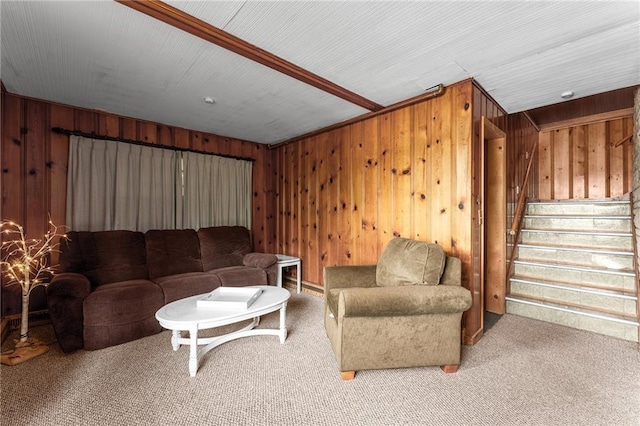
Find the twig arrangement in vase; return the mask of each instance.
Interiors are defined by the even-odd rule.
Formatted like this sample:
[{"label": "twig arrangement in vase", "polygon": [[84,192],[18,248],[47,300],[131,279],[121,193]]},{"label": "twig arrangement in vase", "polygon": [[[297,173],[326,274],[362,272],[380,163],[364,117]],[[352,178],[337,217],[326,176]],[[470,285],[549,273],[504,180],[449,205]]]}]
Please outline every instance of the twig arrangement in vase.
[{"label": "twig arrangement in vase", "polygon": [[39,286],[47,284],[49,278],[53,273],[54,265],[49,265],[51,253],[56,251],[59,244],[59,238],[66,238],[66,235],[58,233],[58,228],[49,220],[49,228],[42,239],[31,239],[26,237],[23,227],[15,222],[3,220],[0,224],[3,242],[1,246],[3,255],[0,265],[2,272],[7,279],[7,285],[20,284],[22,292],[22,307],[20,333],[20,339],[15,341],[15,349],[1,354],[1,364],[15,365],[40,355],[48,351],[49,347],[34,338],[30,338],[28,331],[29,307],[29,298],[32,290]]}]

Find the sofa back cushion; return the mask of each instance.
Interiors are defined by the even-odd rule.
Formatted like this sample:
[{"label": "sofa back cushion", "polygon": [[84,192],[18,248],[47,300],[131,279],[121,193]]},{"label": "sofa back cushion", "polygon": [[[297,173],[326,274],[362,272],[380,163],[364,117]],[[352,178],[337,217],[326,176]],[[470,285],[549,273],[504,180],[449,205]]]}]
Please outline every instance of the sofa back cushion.
[{"label": "sofa back cushion", "polygon": [[140,232],[122,230],[93,232],[85,231],[72,231],[67,233],[68,241],[63,239],[60,246],[61,252],[59,262],[59,272],[76,272],[85,275],[90,281],[93,287],[104,284],[121,281],[149,278],[147,266],[144,235]]},{"label": "sofa back cushion", "polygon": [[250,233],[247,228],[240,226],[220,226],[203,228],[198,230],[198,235],[201,250],[203,267],[205,271],[231,266],[243,266],[243,256],[252,251]]},{"label": "sofa back cushion", "polygon": [[146,246],[149,271],[149,275],[151,279],[190,272],[203,272],[201,260],[199,242],[197,234],[194,229],[184,229],[182,230],[150,230],[145,233]]},{"label": "sofa back cushion", "polygon": [[443,249],[439,245],[403,238],[395,238],[388,243],[378,262],[376,270],[376,282],[378,286],[428,285],[438,285],[444,269],[446,256]]}]

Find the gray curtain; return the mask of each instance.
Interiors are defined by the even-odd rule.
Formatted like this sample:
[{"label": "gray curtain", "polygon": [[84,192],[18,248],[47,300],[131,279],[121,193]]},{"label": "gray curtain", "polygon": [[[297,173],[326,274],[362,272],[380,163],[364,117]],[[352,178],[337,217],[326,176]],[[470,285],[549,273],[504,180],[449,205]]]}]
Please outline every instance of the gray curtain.
[{"label": "gray curtain", "polygon": [[251,229],[251,197],[252,163],[247,161],[188,152],[184,152],[183,159],[184,196],[182,200],[182,208],[178,216],[182,218],[181,227],[197,229],[201,227],[214,226],[241,225]]},{"label": "gray curtain", "polygon": [[118,142],[70,136],[69,165],[67,184],[66,223],[70,230],[81,231],[94,231],[124,229],[144,232],[150,229],[169,229],[194,228],[219,225],[241,225],[250,228],[251,220],[251,162],[189,152],[183,153],[172,150]]}]

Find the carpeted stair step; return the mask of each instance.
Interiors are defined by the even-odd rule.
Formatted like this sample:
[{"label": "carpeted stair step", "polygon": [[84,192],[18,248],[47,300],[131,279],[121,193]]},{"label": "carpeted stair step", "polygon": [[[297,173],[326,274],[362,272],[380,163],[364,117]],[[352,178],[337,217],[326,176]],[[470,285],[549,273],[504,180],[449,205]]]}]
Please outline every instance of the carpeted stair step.
[{"label": "carpeted stair step", "polygon": [[596,285],[606,288],[617,288],[624,289],[628,291],[635,291],[635,275],[633,271],[625,269],[619,270],[592,267],[568,265],[564,263],[553,262],[528,261],[519,259],[514,261],[514,276],[528,276],[543,280],[554,280],[574,283],[578,285],[581,283]]},{"label": "carpeted stair step", "polygon": [[587,309],[591,309],[610,314],[635,317],[637,312],[637,298],[634,292],[625,290],[606,288],[598,286],[587,286],[551,280],[542,280],[526,277],[514,277],[510,279],[510,296],[518,295],[533,299],[540,298],[561,305],[580,307]]},{"label": "carpeted stair step", "polygon": [[576,200],[578,201],[546,202],[530,202],[527,206],[527,213],[533,215],[555,215],[559,214],[566,215],[591,215],[618,216],[622,215],[626,216],[630,216],[630,204],[628,200]]},{"label": "carpeted stair step", "polygon": [[506,299],[507,313],[513,314],[598,333],[638,343],[638,323],[636,317],[618,315],[582,307],[577,307],[567,303],[561,304],[539,296],[535,298],[517,293],[511,293]]},{"label": "carpeted stair step", "polygon": [[539,261],[563,262],[569,265],[577,265],[592,266],[620,270],[620,269],[633,270],[634,265],[633,252],[629,250],[615,249],[617,250],[572,246],[573,247],[551,244],[518,244],[518,257],[520,260]]},{"label": "carpeted stair step", "polygon": [[568,247],[582,247],[587,246],[613,250],[628,250],[632,245],[632,236],[631,232],[591,231],[578,230],[540,229],[523,229],[521,230],[522,244],[555,245],[562,245]]},{"label": "carpeted stair step", "polygon": [[596,231],[607,232],[620,232],[631,233],[631,220],[629,216],[616,216],[610,215],[604,216],[582,215],[535,215],[527,214],[524,218],[524,227],[528,229],[571,230],[581,231],[586,230],[590,232]]}]

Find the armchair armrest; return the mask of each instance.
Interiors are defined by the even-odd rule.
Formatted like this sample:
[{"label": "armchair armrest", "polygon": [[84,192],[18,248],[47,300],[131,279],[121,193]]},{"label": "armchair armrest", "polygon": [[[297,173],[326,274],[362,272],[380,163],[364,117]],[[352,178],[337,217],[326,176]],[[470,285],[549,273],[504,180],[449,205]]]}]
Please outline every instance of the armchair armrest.
[{"label": "armchair armrest", "polygon": [[470,291],[463,287],[446,285],[428,286],[422,285],[414,286],[357,288],[342,289],[338,297],[338,317],[348,317],[365,316],[369,317],[435,314],[461,313],[469,309],[472,303]]},{"label": "armchair armrest", "polygon": [[244,255],[243,260],[243,266],[249,266],[254,267],[262,269],[266,269],[273,265],[277,263],[277,259],[276,255],[272,254],[260,253],[255,252]]},{"label": "armchair armrest", "polygon": [[324,288],[325,298],[331,289],[341,288],[362,287],[376,287],[376,265],[348,265],[346,266],[334,266],[323,268]]},{"label": "armchair armrest", "polygon": [[52,281],[47,287],[47,302],[49,310],[49,315],[57,338],[61,348],[65,352],[71,352],[84,347],[83,335],[84,327],[83,303],[85,298],[90,294],[91,286],[89,279],[83,275],[76,273],[61,273],[55,275]]}]

